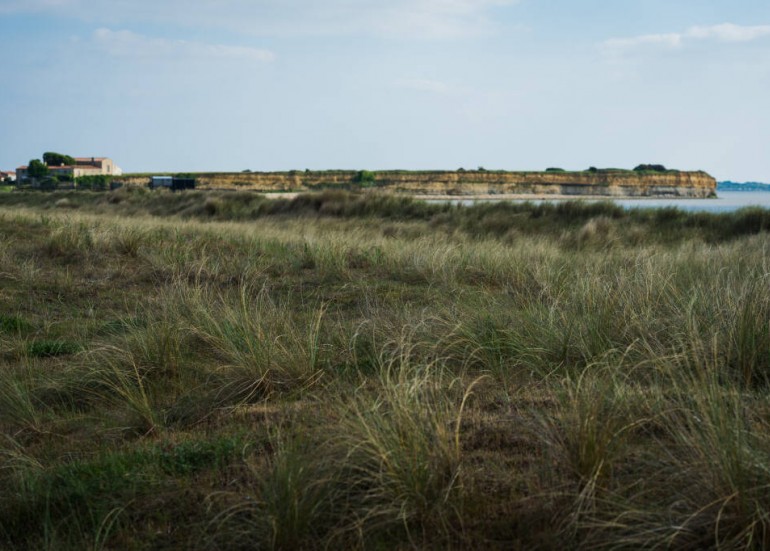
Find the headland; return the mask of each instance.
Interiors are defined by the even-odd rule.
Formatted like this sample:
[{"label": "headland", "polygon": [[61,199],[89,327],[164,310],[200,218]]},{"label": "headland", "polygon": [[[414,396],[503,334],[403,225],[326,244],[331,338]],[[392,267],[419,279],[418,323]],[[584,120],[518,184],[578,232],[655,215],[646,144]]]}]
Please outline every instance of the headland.
[{"label": "headland", "polygon": [[[541,172],[498,171],[486,170],[461,170],[452,171],[357,171],[353,170],[215,173],[198,173],[186,175],[195,178],[197,189],[241,190],[265,193],[289,192],[302,192],[326,189],[352,189],[373,190],[425,197],[478,197],[501,198],[505,196],[536,197],[659,197],[706,198],[715,196],[717,183],[713,177],[703,171],[594,169],[583,171],[552,170]],[[125,185],[146,185],[151,177],[148,173],[120,176],[114,180]]]}]

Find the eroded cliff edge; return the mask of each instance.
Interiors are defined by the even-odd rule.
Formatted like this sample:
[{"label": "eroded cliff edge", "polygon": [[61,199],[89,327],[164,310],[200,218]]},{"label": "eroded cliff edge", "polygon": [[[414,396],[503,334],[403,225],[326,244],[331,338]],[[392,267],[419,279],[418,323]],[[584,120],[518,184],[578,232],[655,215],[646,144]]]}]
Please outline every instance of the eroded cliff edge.
[{"label": "eroded cliff edge", "polygon": [[[444,195],[463,196],[486,195],[557,195],[574,196],[707,198],[715,195],[717,183],[713,177],[702,171],[690,172],[677,171],[655,172],[640,172],[620,170],[601,170],[593,172],[514,172],[492,171],[379,171],[375,173],[350,171],[299,171],[277,172],[213,173],[194,174],[198,189],[218,189],[249,190],[259,192],[295,192],[334,188],[361,188],[427,196]],[[128,176],[120,179],[125,183],[139,185],[149,182],[149,177]]]}]

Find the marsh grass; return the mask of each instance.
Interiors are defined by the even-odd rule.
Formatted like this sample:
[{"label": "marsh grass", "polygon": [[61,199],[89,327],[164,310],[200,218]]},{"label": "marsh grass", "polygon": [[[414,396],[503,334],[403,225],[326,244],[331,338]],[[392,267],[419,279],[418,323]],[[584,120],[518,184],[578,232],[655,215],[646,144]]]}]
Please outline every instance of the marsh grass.
[{"label": "marsh grass", "polygon": [[575,377],[568,377],[561,382],[562,387],[557,393],[557,409],[552,417],[542,418],[543,429],[541,433],[550,452],[556,454],[556,460],[564,463],[566,468],[583,484],[593,486],[604,484],[611,475],[614,467],[628,447],[625,442],[634,427],[642,421],[633,409],[634,401],[629,395],[631,390],[612,368],[591,365]]},{"label": "marsh grass", "polygon": [[45,251],[49,256],[73,260],[78,256],[87,253],[93,249],[94,245],[93,229],[84,224],[73,224],[65,220],[50,233],[47,241]]},{"label": "marsh grass", "polygon": [[300,322],[288,307],[274,301],[265,289],[255,292],[245,285],[231,302],[214,292],[198,287],[188,288],[180,299],[181,306],[190,322],[188,328],[201,343],[202,349],[219,360],[215,375],[222,385],[223,399],[236,402],[260,399],[273,393],[283,393],[306,389],[316,384],[322,374],[321,363],[322,347],[320,332],[325,307],[317,306],[309,317]]},{"label": "marsh grass", "polygon": [[753,412],[757,404],[764,404],[758,409],[766,411],[766,397],[764,392],[756,394],[741,389],[740,385],[723,383],[719,363],[702,362],[688,375],[679,375],[678,402],[681,413],[673,418],[669,426],[669,436],[673,452],[668,458],[671,472],[678,472],[691,482],[680,491],[690,513],[671,537],[671,542],[698,546],[711,542],[722,548],[763,548],[770,544],[770,442],[766,417]]},{"label": "marsh grass", "polygon": [[461,472],[462,460],[460,431],[464,407],[473,385],[463,389],[458,379],[442,385],[441,365],[413,365],[408,357],[403,356],[383,365],[378,386],[373,391],[361,388],[347,407],[348,411],[342,422],[339,443],[346,450],[352,473],[349,483],[359,487],[362,494],[362,531],[381,530],[391,524],[404,528],[412,541],[422,541],[426,534],[448,536],[462,518],[462,493]]},{"label": "marsh grass", "polygon": [[[632,212],[601,204],[433,206],[400,198],[329,191],[291,201],[235,193],[149,194],[123,190],[115,194],[3,194],[0,226],[6,238],[0,247],[0,454],[0,546],[11,548],[222,548],[524,548],[562,544],[567,548],[768,548],[770,466],[768,375],[770,356],[770,244],[764,211],[698,216],[674,210]],[[61,198],[78,208],[55,208]]]},{"label": "marsh grass", "polygon": [[143,369],[132,360],[122,360],[116,361],[115,358],[123,356],[124,351],[117,349],[100,350],[103,364],[91,377],[98,382],[96,394],[96,399],[106,402],[125,409],[130,415],[129,422],[132,427],[144,434],[148,434],[165,426],[165,418],[162,411],[157,386],[151,379],[152,375],[151,371]]},{"label": "marsh grass", "polygon": [[313,442],[297,435],[287,435],[276,429],[267,441],[273,453],[267,461],[250,461],[248,466],[254,485],[238,493],[213,494],[210,498],[210,507],[219,511],[208,524],[209,540],[215,545],[225,545],[230,548],[298,549],[314,546],[313,542],[325,537],[334,525],[335,498],[345,499],[341,492],[342,482],[338,477],[341,469],[319,453]]},{"label": "marsh grass", "polygon": [[[5,455],[12,460],[9,467],[12,477],[4,479],[6,492],[0,510],[3,514],[3,531],[0,536],[13,537],[30,548],[65,549],[112,547],[116,544],[114,537],[123,527],[124,523],[144,518],[157,527],[170,513],[164,510],[146,511],[136,502],[141,498],[150,499],[159,492],[185,494],[184,490],[196,477],[213,469],[223,469],[239,459],[243,443],[238,437],[224,436],[206,441],[191,440],[148,445],[130,450],[103,450],[48,468],[24,455],[18,448]],[[176,544],[191,545],[190,534],[180,534]],[[153,537],[151,526],[146,536]],[[184,509],[190,510],[190,504],[185,504]]]},{"label": "marsh grass", "polygon": [[36,432],[43,430],[43,421],[47,413],[45,405],[40,403],[36,400],[35,393],[41,384],[41,375],[36,368],[33,361],[23,361],[14,369],[3,369],[3,376],[0,380],[0,421],[18,430],[30,430]]},{"label": "marsh grass", "polygon": [[733,309],[735,317],[730,333],[730,347],[728,353],[730,363],[736,371],[742,383],[748,387],[757,385],[766,386],[770,377],[770,296],[764,291],[769,282],[768,277],[764,276],[758,279],[751,279],[740,291]]}]

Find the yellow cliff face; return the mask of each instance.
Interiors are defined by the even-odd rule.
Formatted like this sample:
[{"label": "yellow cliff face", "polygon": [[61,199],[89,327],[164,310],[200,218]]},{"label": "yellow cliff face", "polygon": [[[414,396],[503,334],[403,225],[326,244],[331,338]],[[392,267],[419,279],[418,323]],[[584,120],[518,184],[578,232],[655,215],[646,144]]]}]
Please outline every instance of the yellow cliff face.
[{"label": "yellow cliff face", "polygon": [[[565,195],[574,196],[588,195],[614,197],[652,197],[659,196],[700,198],[712,196],[716,191],[716,180],[704,172],[639,172],[615,170],[603,170],[595,172],[510,172],[486,171],[382,171],[374,174],[374,182],[359,183],[356,171],[302,171],[259,173],[208,173],[195,175],[198,189],[216,189],[249,190],[259,192],[296,192],[338,187],[349,189],[362,188],[416,195],[454,195],[461,196],[515,194]],[[150,178],[125,177],[120,180],[127,184],[144,185]]]}]

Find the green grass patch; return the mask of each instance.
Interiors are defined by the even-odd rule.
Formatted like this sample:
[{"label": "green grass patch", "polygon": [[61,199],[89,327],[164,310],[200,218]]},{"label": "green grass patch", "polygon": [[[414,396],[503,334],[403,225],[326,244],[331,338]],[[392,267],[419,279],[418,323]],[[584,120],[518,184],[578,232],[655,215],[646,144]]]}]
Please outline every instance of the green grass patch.
[{"label": "green grass patch", "polygon": [[82,351],[83,347],[78,343],[62,339],[44,340],[34,340],[29,343],[26,351],[29,356],[42,358],[68,355],[75,354]]},{"label": "green grass patch", "polygon": [[0,333],[19,334],[25,333],[31,331],[33,327],[31,323],[30,323],[20,316],[16,315],[0,314]]},{"label": "green grass patch", "polygon": [[64,543],[82,540],[98,535],[104,521],[114,511],[120,510],[127,516],[141,517],[146,514],[162,520],[169,511],[143,512],[141,504],[143,500],[151,501],[154,493],[182,492],[193,483],[192,477],[198,472],[225,467],[241,456],[245,442],[241,437],[224,436],[212,439],[162,443],[134,451],[103,451],[96,456],[62,463],[47,469],[24,468],[16,471],[16,478],[6,481],[6,492],[0,506],[0,535],[33,545],[45,530],[53,530]]}]

